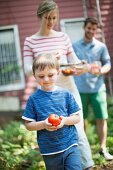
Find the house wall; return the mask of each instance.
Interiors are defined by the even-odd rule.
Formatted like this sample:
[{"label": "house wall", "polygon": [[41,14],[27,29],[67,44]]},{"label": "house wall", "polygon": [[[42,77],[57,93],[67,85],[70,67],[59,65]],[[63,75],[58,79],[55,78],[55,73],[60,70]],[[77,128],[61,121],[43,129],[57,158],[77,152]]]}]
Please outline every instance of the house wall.
[{"label": "house wall", "polygon": [[[18,0],[20,1],[14,0],[0,0],[0,26],[3,26],[16,24],[18,25],[20,38],[21,52],[22,54],[23,45],[25,37],[29,36],[36,32],[38,32],[37,31],[39,27],[40,21],[38,20],[36,15],[37,7],[40,1],[38,0]],[[105,35],[106,43],[108,47],[111,57],[112,59],[113,55],[113,47],[112,49],[113,41],[113,24],[112,20],[113,12],[113,1],[111,0],[100,0],[100,4],[102,17],[103,27]],[[56,0],[59,6],[60,12],[60,18],[58,19],[73,18],[79,18],[84,16],[82,1],[83,0]],[[30,94],[33,90],[29,88],[27,90],[27,87],[32,86],[30,83],[26,84],[26,88],[25,90],[17,91],[10,92],[0,93],[0,96],[7,96],[5,97],[12,96],[19,96],[19,97],[21,101],[23,97],[23,93],[27,93]],[[87,9],[88,11],[88,15],[95,15],[95,0],[86,0]],[[27,98],[25,95],[24,97],[25,101]],[[111,73],[113,73],[113,69],[112,68]],[[112,61],[113,63],[113,58]]]}]

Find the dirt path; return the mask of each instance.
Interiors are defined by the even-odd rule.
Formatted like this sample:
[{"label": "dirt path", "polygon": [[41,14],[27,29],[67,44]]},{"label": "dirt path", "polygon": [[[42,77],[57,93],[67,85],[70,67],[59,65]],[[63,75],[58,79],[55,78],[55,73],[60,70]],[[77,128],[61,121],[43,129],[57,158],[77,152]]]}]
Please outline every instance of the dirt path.
[{"label": "dirt path", "polygon": [[98,165],[93,169],[96,170],[113,170],[113,161],[108,162],[106,165]]}]

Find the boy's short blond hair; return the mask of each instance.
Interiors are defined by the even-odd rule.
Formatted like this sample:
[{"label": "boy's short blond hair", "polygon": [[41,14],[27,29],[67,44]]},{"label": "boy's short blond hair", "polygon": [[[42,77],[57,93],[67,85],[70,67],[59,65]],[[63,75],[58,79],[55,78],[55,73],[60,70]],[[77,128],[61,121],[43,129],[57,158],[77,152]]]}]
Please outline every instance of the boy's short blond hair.
[{"label": "boy's short blond hair", "polygon": [[34,75],[35,75],[35,71],[37,70],[41,71],[45,69],[47,67],[51,69],[53,68],[57,70],[59,70],[59,68],[60,66],[58,61],[54,54],[48,53],[45,53],[38,55],[36,59],[34,59],[32,68],[33,74]]}]

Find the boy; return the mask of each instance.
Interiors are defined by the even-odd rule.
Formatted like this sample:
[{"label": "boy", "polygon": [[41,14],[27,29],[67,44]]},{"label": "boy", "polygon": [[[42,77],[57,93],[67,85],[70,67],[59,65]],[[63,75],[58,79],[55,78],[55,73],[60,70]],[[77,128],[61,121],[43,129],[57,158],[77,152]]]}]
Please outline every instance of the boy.
[{"label": "boy", "polygon": [[[39,55],[34,61],[32,69],[33,70],[33,74],[37,82],[41,87],[41,89],[37,89],[29,98],[26,107],[25,111],[22,117],[25,121],[26,128],[31,131],[36,129],[37,133],[37,139],[40,151],[43,157],[45,164],[47,170],[60,170],[64,169],[75,170],[82,170],[81,165],[80,154],[78,148],[78,137],[75,125],[80,121],[79,114],[80,109],[75,100],[73,96],[69,91],[55,85],[56,83],[59,72],[59,64],[57,59],[51,54],[48,53]],[[52,126],[52,124],[48,122],[49,115],[55,113],[62,118],[60,125],[56,126]]]}]

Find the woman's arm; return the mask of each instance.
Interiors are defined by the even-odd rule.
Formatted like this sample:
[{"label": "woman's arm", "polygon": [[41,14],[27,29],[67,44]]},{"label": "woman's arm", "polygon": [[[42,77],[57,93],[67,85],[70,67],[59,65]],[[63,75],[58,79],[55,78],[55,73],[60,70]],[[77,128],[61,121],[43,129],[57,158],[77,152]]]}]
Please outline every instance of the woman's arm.
[{"label": "woman's arm", "polygon": [[74,51],[69,55],[68,59],[69,58],[68,62],[69,60],[69,63],[75,63],[75,66],[73,66],[74,73],[72,74],[78,76],[85,73],[90,71],[90,65],[84,61],[80,60],[79,60],[74,52]]},{"label": "woman's arm", "polygon": [[29,76],[32,75],[32,67],[33,61],[32,57],[24,57],[24,69],[25,75]]},{"label": "woman's arm", "polygon": [[80,59],[78,59],[77,55],[73,52],[75,51],[71,52],[68,56],[68,61],[69,63],[73,63],[77,64],[82,63]]},{"label": "woman's arm", "polygon": [[23,55],[24,59],[23,58],[24,66],[24,71],[27,76],[30,75],[32,75],[32,71],[33,57],[33,52],[31,46],[31,41],[30,37],[26,37],[24,43],[23,51]]}]

